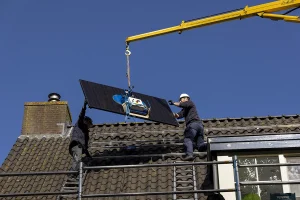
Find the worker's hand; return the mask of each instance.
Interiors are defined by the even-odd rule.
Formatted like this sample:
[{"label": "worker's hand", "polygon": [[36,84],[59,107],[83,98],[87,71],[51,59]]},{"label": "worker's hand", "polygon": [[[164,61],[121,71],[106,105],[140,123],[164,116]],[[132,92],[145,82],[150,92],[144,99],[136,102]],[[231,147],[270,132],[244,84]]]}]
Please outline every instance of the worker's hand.
[{"label": "worker's hand", "polygon": [[175,118],[178,118],[180,116],[176,113],[173,113]]},{"label": "worker's hand", "polygon": [[84,101],[84,107],[85,109],[88,103],[86,99]]},{"label": "worker's hand", "polygon": [[174,105],[174,102],[171,100],[168,101],[169,105]]},{"label": "worker's hand", "polygon": [[87,157],[92,159],[92,157],[89,152],[90,151],[86,151],[85,153]]}]

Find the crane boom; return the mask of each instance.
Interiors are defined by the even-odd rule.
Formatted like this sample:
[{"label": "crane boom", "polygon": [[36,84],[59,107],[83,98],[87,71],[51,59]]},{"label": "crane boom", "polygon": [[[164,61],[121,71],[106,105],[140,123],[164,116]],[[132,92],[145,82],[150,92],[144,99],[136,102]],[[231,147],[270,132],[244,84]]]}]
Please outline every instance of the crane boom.
[{"label": "crane boom", "polygon": [[184,21],[179,25],[167,28],[146,33],[128,37],[126,41],[127,46],[131,42],[136,41],[167,34],[177,32],[181,33],[183,31],[191,29],[196,28],[202,27],[233,20],[239,19],[243,19],[251,17],[258,16],[262,18],[266,18],[274,20],[283,20],[289,22],[300,23],[300,19],[299,16],[292,16],[281,14],[273,14],[273,12],[276,12],[289,9],[296,8],[300,8],[300,0],[278,0],[275,1],[258,5],[249,7],[249,6],[236,10],[201,18],[187,21]]}]

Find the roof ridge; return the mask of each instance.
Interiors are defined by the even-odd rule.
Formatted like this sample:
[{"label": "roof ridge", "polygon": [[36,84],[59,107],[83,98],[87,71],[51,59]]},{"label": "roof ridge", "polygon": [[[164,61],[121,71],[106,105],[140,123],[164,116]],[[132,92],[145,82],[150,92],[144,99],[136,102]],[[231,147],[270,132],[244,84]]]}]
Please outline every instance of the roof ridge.
[{"label": "roof ridge", "polygon": [[53,134],[49,133],[51,134],[37,134],[25,135],[21,135],[17,138],[20,139],[24,139],[28,138],[32,139],[37,138],[35,139],[50,138],[66,138],[70,136],[59,134],[55,134],[51,133]]},{"label": "roof ridge", "polygon": [[[201,120],[205,122],[210,121],[216,121],[233,120],[251,119],[258,119],[273,118],[277,118],[294,117],[299,117],[299,114],[292,114],[290,115],[277,115],[259,116],[239,117],[235,117],[211,118],[203,119]],[[108,126],[117,125],[128,125],[133,124],[131,125],[138,124],[162,124],[158,122],[145,121],[143,122],[120,122],[108,123],[104,123],[94,124],[95,126],[99,126],[110,125]],[[184,123],[184,120],[178,120],[178,123]]]},{"label": "roof ridge", "polygon": [[220,118],[211,118],[203,119],[203,121],[219,120],[226,120],[230,119],[232,120],[251,119],[258,119],[271,118],[275,118],[290,117],[297,117],[300,115],[298,114],[293,114],[289,115],[275,115],[261,116],[257,116],[241,117],[230,117],[224,118],[226,117]]}]

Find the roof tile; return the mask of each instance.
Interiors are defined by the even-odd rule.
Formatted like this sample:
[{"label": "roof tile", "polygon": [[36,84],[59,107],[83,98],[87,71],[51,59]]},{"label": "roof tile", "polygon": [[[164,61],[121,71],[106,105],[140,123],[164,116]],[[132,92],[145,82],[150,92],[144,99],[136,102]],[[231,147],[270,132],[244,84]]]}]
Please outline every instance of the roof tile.
[{"label": "roof tile", "polygon": [[[166,147],[162,146],[168,140],[175,140],[182,141],[185,123],[181,120],[178,127],[156,123],[144,122],[146,123],[132,123],[102,124],[94,126],[91,131],[90,149],[92,154],[99,157],[95,158],[97,165],[141,164],[162,163],[172,163],[180,160],[180,156],[168,157],[164,158],[160,157],[130,157],[130,155],[144,155],[177,152],[182,152],[182,146],[170,146]],[[98,193],[114,193],[143,192],[156,191],[161,192],[172,191],[173,187],[173,167],[167,167],[111,169],[92,170],[88,172],[83,185],[83,190],[84,194]],[[71,158],[68,151],[69,137],[61,137],[45,135],[44,137],[23,136],[18,138],[0,169],[1,172],[16,172],[69,170],[71,163]],[[300,119],[299,115],[293,115],[291,116],[273,116],[246,118],[234,118],[212,119],[203,120],[206,136],[256,135],[261,134],[296,132],[300,132]],[[60,191],[67,175],[53,175],[41,176],[36,175],[30,176],[0,177],[0,193],[43,192],[49,192]],[[207,166],[196,166],[197,189],[203,189],[212,188]],[[153,196],[153,195],[144,196],[105,198],[103,199],[172,199],[172,195],[163,195]],[[56,196],[44,196],[40,197],[32,197],[6,198],[7,199],[56,199]],[[145,146],[130,150],[124,147],[137,144]],[[183,198],[194,196],[193,194],[176,195]],[[206,196],[202,194],[198,194],[200,200],[205,200]],[[114,157],[103,158],[104,154],[106,156],[121,156],[120,158]],[[194,161],[206,161],[197,157]],[[190,184],[182,183],[181,186],[187,186]],[[188,180],[188,178],[183,178],[180,180]]]}]

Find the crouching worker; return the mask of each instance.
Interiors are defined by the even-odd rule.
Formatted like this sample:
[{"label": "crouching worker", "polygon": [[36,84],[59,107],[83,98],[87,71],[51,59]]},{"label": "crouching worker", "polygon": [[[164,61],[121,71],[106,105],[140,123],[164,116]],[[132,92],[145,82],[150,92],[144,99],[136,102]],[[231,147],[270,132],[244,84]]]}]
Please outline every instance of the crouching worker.
[{"label": "crouching worker", "polygon": [[194,145],[193,146],[194,141],[196,142],[196,146],[199,152],[206,151],[207,149],[207,145],[204,139],[204,130],[202,122],[199,116],[198,115],[195,104],[191,101],[189,95],[185,94],[181,94],[179,100],[181,102],[174,102],[171,100],[169,100],[169,104],[172,105],[182,108],[182,110],[178,113],[174,113],[175,118],[179,119],[184,117],[185,118],[186,128],[184,132],[184,139],[185,153],[186,155],[181,158],[185,161],[190,161],[194,159],[193,155]]},{"label": "crouching worker", "polygon": [[[69,146],[69,152],[73,159],[72,166],[70,170],[71,171],[78,171],[79,169],[79,164],[82,158],[82,154],[84,154],[89,158],[91,159],[91,155],[90,155],[88,150],[89,134],[89,128],[91,128],[93,124],[92,119],[85,115],[87,103],[87,101],[85,100],[77,122],[76,123],[72,131],[71,136],[71,140]],[[70,173],[69,178],[73,180],[78,180],[78,174],[71,174]]]}]

